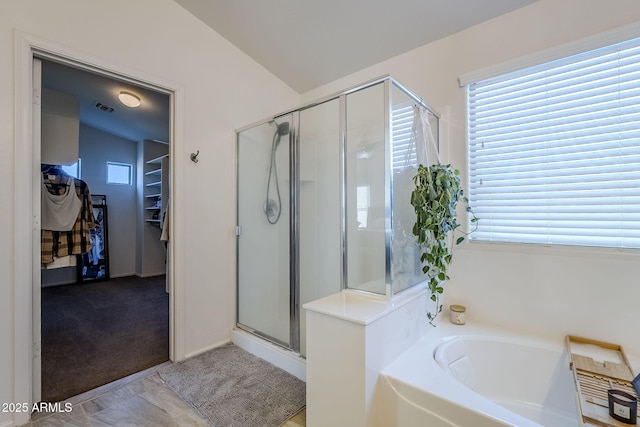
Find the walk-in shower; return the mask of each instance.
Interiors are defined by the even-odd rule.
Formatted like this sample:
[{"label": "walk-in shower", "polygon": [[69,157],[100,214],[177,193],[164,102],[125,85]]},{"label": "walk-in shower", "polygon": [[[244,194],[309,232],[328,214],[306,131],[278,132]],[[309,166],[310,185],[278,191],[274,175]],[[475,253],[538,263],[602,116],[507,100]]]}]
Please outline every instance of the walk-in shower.
[{"label": "walk-in shower", "polygon": [[[237,326],[305,356],[305,317],[300,307],[305,303],[347,289],[375,293],[388,298],[422,281],[420,262],[411,230],[414,216],[410,200],[412,181],[417,165],[411,141],[414,104],[427,108],[418,98],[390,77],[384,77],[240,129],[237,135]],[[429,121],[434,135],[438,141],[438,116],[432,113]]]}]

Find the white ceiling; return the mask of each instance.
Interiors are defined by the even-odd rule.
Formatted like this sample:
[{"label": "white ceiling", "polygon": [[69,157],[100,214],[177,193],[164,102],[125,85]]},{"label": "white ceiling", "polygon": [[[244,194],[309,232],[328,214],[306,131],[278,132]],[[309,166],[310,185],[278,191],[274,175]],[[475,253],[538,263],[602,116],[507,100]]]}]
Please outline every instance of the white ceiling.
[{"label": "white ceiling", "polygon": [[[144,139],[154,139],[169,142],[169,96],[146,88],[112,78],[106,77],[95,73],[48,60],[42,60],[42,87],[48,89],[71,95],[77,100],[80,108],[80,119],[81,123],[129,140],[138,142]],[[141,105],[137,108],[130,108],[120,103],[117,97],[121,90],[133,92],[141,98]],[[109,108],[99,108],[98,103]]]},{"label": "white ceiling", "polygon": [[174,0],[298,92],[302,93],[387,59],[532,3],[538,0],[299,0]]}]

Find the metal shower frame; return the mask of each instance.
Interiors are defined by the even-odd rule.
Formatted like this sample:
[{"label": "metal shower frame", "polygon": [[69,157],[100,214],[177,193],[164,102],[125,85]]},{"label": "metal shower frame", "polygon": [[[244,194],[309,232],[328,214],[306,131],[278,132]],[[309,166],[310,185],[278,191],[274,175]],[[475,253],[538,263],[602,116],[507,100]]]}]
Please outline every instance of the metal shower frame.
[{"label": "metal shower frame", "polygon": [[[348,289],[359,292],[379,294],[370,291],[348,288],[347,247],[346,159],[347,130],[346,121],[346,96],[382,83],[384,87],[384,106],[385,112],[384,135],[385,153],[391,152],[392,131],[391,127],[392,103],[392,85],[399,89],[416,103],[423,107],[436,119],[435,137],[439,146],[440,115],[426,104],[421,98],[414,94],[389,75],[386,75],[333,94],[240,128],[236,129],[236,175],[239,169],[239,136],[241,132],[289,116],[291,121],[289,136],[289,171],[290,177],[289,200],[289,302],[290,340],[289,345],[239,322],[239,299],[236,297],[236,326],[242,329],[296,353],[300,354],[300,239],[299,235],[300,227],[299,215],[300,211],[300,159],[299,120],[300,112],[324,103],[339,99],[340,184],[340,207],[341,213],[340,226],[341,254],[340,261],[341,277],[340,290]],[[393,203],[391,191],[393,184],[392,162],[390,157],[385,164],[385,299],[393,299],[391,271],[392,209]],[[240,235],[239,210],[236,204],[236,294],[239,295],[239,247],[238,240]],[[239,194],[238,180],[236,176],[236,193]]]}]

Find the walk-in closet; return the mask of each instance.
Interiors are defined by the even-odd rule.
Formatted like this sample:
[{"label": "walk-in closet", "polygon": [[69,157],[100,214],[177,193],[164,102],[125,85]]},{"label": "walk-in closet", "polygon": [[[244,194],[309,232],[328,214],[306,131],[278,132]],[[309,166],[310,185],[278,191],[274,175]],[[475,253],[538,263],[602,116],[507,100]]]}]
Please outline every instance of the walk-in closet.
[{"label": "walk-in closet", "polygon": [[40,305],[40,325],[34,325],[34,334],[40,337],[41,401],[60,401],[169,360],[169,298],[166,274],[168,267],[168,211],[170,174],[169,149],[169,95],[130,81],[46,58],[39,58],[34,66],[34,82],[39,82],[41,107],[39,112],[41,173],[40,204],[41,239],[40,244],[40,295],[34,294],[34,306]]}]

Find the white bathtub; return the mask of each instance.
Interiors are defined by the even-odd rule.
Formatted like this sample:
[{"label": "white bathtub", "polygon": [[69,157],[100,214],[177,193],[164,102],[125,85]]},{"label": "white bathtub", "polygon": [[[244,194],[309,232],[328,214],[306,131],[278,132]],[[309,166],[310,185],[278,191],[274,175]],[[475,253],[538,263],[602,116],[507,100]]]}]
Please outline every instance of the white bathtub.
[{"label": "white bathtub", "polygon": [[563,342],[552,343],[480,327],[451,325],[443,322],[382,371],[378,389],[381,403],[378,417],[384,426],[477,427],[509,426],[526,427],[574,427],[579,425],[573,380]]}]

